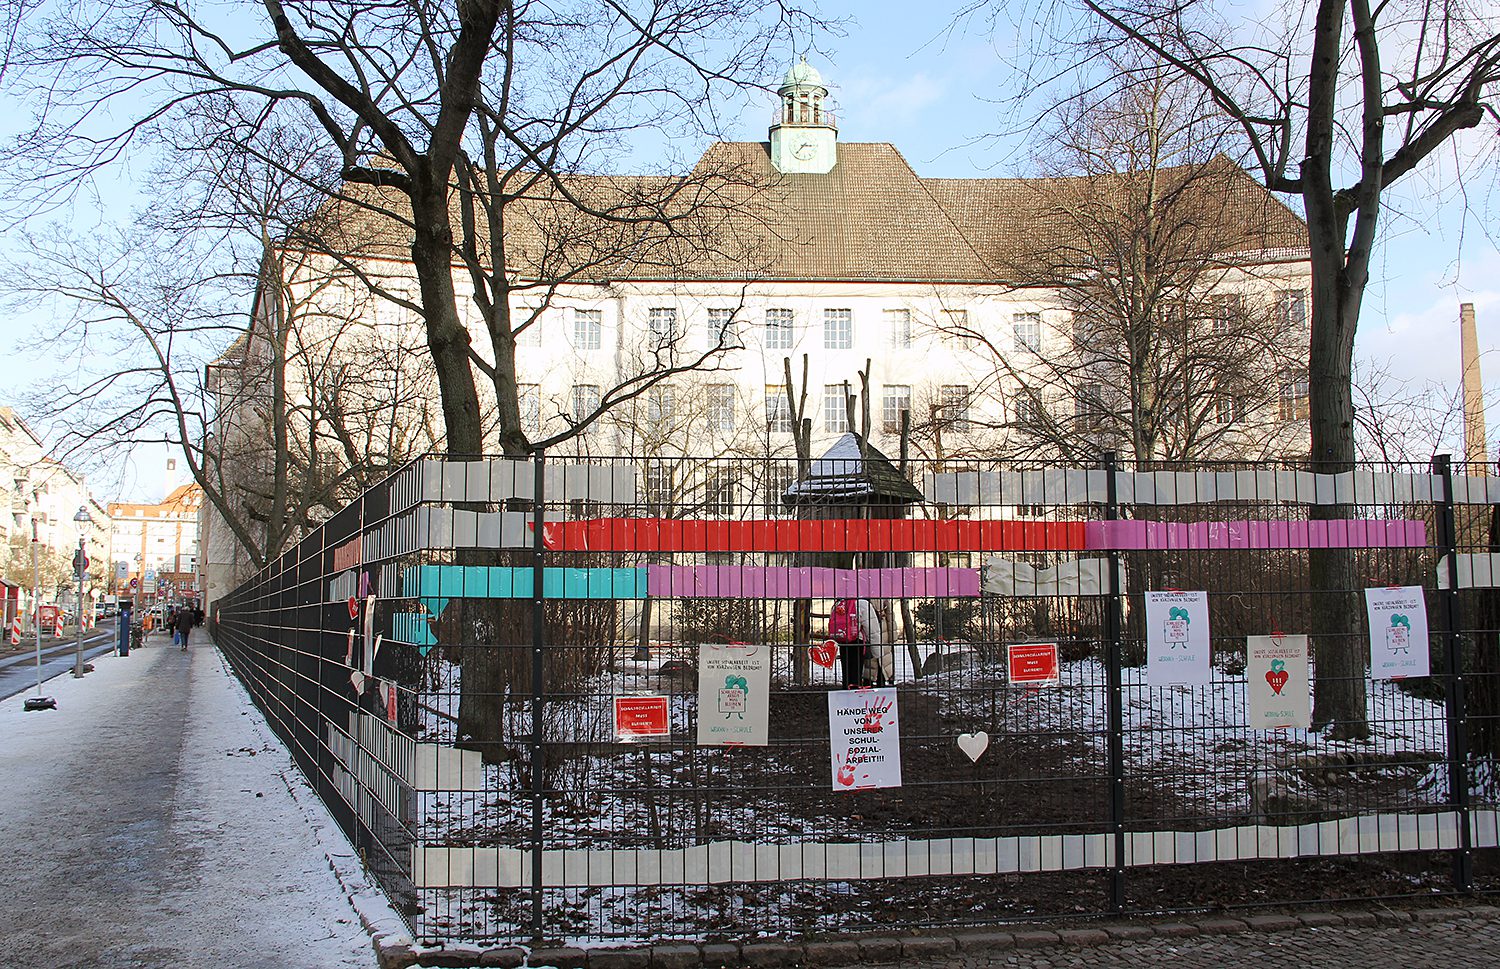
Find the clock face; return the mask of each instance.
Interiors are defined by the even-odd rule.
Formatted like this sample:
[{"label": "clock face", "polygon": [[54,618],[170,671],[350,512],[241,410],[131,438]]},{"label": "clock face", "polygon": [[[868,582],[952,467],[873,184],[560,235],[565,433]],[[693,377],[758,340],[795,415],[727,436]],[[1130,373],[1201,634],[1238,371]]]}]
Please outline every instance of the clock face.
[{"label": "clock face", "polygon": [[793,153],[796,158],[800,160],[807,160],[813,157],[816,152],[816,147],[815,143],[809,140],[802,140],[793,145]]}]

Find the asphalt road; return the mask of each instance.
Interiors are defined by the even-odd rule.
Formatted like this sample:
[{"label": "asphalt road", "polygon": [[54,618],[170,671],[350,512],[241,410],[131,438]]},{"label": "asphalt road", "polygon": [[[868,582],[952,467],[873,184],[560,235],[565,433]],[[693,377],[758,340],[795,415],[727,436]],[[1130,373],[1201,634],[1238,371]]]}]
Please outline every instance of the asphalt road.
[{"label": "asphalt road", "polygon": [[[35,689],[37,678],[35,655],[34,651],[17,653],[0,660],[0,699],[4,699],[26,690]],[[43,637],[42,676],[44,681],[71,671],[75,664],[77,640]],[[87,660],[114,649],[115,630],[98,629],[85,633],[84,654]]]}]

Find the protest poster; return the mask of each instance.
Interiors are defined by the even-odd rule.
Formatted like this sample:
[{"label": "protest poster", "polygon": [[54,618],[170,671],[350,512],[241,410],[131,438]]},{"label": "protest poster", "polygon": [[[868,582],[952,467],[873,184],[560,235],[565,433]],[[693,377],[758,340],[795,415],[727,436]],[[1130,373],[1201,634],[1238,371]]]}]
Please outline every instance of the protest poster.
[{"label": "protest poster", "polygon": [[1310,728],[1311,711],[1309,684],[1308,639],[1306,635],[1273,634],[1247,637],[1248,725],[1251,729]]},{"label": "protest poster", "polygon": [[1060,680],[1058,644],[1054,643],[1019,643],[1007,645],[1008,680],[1011,686],[1024,687],[1044,687],[1057,686]]},{"label": "protest poster", "polygon": [[770,649],[762,645],[702,644],[699,650],[699,682],[696,741],[700,745],[731,745],[764,746],[768,744],[768,723],[770,675]]},{"label": "protest poster", "polygon": [[836,791],[850,791],[901,786],[900,738],[896,689],[892,688],[832,691],[828,694],[832,787]]},{"label": "protest poster", "polygon": [[616,739],[620,741],[632,741],[670,736],[670,724],[668,698],[663,695],[630,695],[614,697],[613,704]]},{"label": "protest poster", "polygon": [[1392,680],[1430,675],[1430,663],[1428,628],[1423,589],[1419,586],[1367,588],[1365,592],[1370,641],[1370,669],[1372,678],[1378,680]]},{"label": "protest poster", "polygon": [[1145,607],[1147,642],[1147,683],[1156,687],[1181,684],[1202,685],[1209,683],[1211,676],[1211,644],[1207,592],[1150,591],[1145,593]]}]

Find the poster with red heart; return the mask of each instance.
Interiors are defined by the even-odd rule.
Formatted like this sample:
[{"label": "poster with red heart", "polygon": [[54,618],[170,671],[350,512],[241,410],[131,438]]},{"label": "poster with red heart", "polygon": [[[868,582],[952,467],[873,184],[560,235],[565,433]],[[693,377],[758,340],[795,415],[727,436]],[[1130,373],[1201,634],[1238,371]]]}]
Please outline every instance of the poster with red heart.
[{"label": "poster with red heart", "polygon": [[1307,635],[1273,635],[1247,637],[1247,652],[1248,726],[1253,729],[1310,728],[1310,702],[1308,648]]}]

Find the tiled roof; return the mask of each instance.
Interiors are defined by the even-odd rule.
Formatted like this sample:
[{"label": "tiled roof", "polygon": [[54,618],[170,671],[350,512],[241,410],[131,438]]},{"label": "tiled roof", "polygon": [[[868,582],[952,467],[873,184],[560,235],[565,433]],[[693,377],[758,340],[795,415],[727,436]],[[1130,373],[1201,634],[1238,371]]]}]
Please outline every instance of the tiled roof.
[{"label": "tiled roof", "polygon": [[[766,142],[718,142],[708,148],[689,176],[569,176],[565,190],[608,217],[583,216],[558,187],[538,180],[526,200],[506,207],[507,264],[529,278],[595,280],[753,279],[798,281],[1037,282],[1058,265],[1057,251],[1078,235],[1067,214],[1069,206],[1108,206],[1126,196],[1132,176],[940,179],[918,177],[894,146],[883,143],[840,143],[837,164],[828,174],[781,174],[774,171]],[[1192,220],[1211,230],[1217,250],[1258,260],[1306,250],[1305,224],[1229,159],[1210,162],[1211,178],[1183,182],[1187,168],[1159,172],[1163,184],[1186,183],[1195,196]],[[375,204],[367,209],[346,200],[319,213],[320,233],[346,250],[408,258],[411,237],[402,200],[370,187],[350,186],[352,196]],[[377,215],[382,206],[395,217]]]}]

